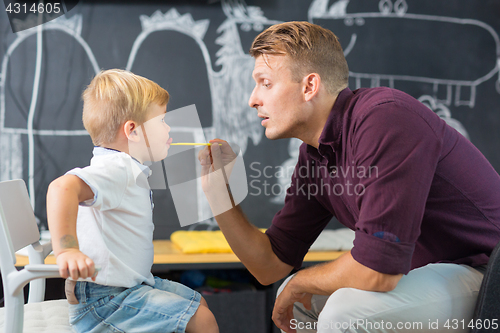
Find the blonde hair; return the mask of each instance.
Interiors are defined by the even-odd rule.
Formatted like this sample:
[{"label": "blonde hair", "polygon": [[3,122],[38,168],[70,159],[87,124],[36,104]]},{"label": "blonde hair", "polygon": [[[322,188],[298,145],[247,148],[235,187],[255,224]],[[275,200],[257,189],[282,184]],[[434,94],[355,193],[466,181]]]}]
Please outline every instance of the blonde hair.
[{"label": "blonde hair", "polygon": [[299,81],[306,75],[313,72],[319,74],[329,94],[335,95],[348,86],[349,71],[347,63],[344,56],[343,51],[338,39],[334,33],[317,25],[306,22],[286,22],[271,26],[256,37],[250,49],[250,55],[255,58],[262,55],[271,54],[280,54],[288,56],[291,62],[289,62],[293,80]]},{"label": "blonde hair", "polygon": [[147,119],[147,114],[148,108],[151,103],[155,103],[161,106],[166,105],[169,100],[169,96],[168,92],[153,81],[127,71],[118,69],[103,70],[95,76],[82,94],[83,102],[83,114],[82,119],[85,128],[89,133],[95,146],[114,142],[119,129],[126,121],[131,120],[136,122],[142,125]]}]

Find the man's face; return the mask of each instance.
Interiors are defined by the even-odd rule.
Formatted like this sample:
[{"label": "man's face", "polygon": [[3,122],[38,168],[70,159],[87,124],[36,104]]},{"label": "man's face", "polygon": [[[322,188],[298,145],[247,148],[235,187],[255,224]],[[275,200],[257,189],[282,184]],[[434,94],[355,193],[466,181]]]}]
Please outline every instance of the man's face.
[{"label": "man's face", "polygon": [[158,161],[163,160],[167,156],[172,140],[169,135],[170,127],[165,123],[166,105],[162,106],[153,103],[149,107],[148,117],[146,122],[141,127],[141,131],[145,131],[144,140],[146,141],[147,149],[144,160],[151,161]]},{"label": "man's face", "polygon": [[265,133],[266,137],[273,140],[276,139],[294,137],[298,135],[301,125],[307,121],[307,113],[301,112],[301,108],[304,101],[302,82],[297,82],[292,79],[292,75],[288,61],[288,57],[283,55],[261,55],[256,58],[254,70],[252,76],[256,83],[256,85],[249,99],[249,106],[257,109],[259,117],[263,118],[261,125],[266,128]]}]

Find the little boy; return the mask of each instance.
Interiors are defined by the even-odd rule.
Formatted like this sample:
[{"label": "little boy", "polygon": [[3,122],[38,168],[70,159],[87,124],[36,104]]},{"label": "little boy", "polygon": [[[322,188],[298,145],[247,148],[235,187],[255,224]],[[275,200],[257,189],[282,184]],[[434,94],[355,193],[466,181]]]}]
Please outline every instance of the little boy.
[{"label": "little boy", "polygon": [[[150,170],[144,163],[158,161],[166,158],[171,141],[169,137],[170,128],[164,121],[169,94],[157,84],[147,79],[126,71],[114,69],[101,72],[92,81],[83,94],[83,122],[95,146],[90,166],[71,170],[50,184],[47,195],[47,215],[53,246],[62,278],[88,279],[67,285],[70,304],[70,323],[77,332],[201,332],[205,333],[218,332],[218,326],[205,301],[199,293],[175,282],[154,277],[150,272],[153,261],[153,247],[152,196],[147,181]],[[99,274],[95,275],[95,264],[101,267]]]}]

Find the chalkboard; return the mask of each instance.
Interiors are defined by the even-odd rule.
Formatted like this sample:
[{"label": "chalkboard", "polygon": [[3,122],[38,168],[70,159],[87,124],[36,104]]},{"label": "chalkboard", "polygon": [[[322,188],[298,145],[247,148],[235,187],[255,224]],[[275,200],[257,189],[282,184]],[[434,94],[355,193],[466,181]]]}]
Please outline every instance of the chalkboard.
[{"label": "chalkboard", "polygon": [[[373,1],[351,0],[222,0],[190,1],[82,1],[65,15],[35,28],[13,33],[1,4],[0,17],[0,180],[22,178],[27,182],[34,207],[42,227],[46,225],[45,196],[49,182],[70,169],[87,165],[91,157],[92,143],[81,122],[81,92],[99,69],[123,68],[152,79],[171,93],[168,111],[195,104],[206,139],[218,137],[237,144],[243,153],[250,192],[241,205],[251,221],[259,227],[268,227],[273,216],[283,204],[285,190],[295,163],[300,142],[296,139],[271,141],[266,138],[255,110],[246,105],[254,84],[251,77],[254,61],[247,53],[252,41],[264,28],[276,23],[293,20],[310,21],[332,30],[340,38],[350,69],[350,88],[387,86],[402,90],[421,100],[474,143],[498,171],[500,167],[500,1],[440,0],[387,0]],[[168,238],[171,232],[180,228],[170,192],[168,188],[154,190],[155,238]],[[211,219],[183,229],[214,229],[217,223]],[[200,189],[193,188],[193,210],[207,210],[195,198]],[[186,140],[195,139],[200,132],[184,132]]]}]

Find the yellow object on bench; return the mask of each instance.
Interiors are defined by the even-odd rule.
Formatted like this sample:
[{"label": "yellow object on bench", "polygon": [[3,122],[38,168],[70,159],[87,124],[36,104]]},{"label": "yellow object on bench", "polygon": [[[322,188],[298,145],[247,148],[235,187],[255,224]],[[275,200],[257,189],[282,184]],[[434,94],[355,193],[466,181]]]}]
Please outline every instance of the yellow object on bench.
[{"label": "yellow object on bench", "polygon": [[181,249],[183,253],[189,254],[198,253],[232,253],[232,251],[224,236],[220,230],[214,231],[181,231],[183,230],[173,232],[170,237],[171,241]]},{"label": "yellow object on bench", "polygon": [[[233,253],[228,243],[223,234],[220,230],[210,231],[201,231],[197,230],[191,231],[187,231],[179,230],[181,231],[176,231],[171,234],[170,239],[174,244],[180,248],[183,253],[188,254],[211,253]],[[263,233],[267,229],[260,228]]]}]

